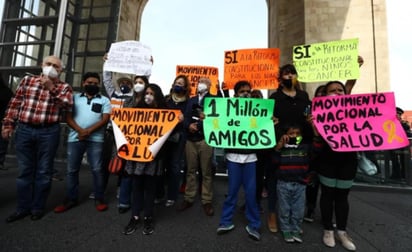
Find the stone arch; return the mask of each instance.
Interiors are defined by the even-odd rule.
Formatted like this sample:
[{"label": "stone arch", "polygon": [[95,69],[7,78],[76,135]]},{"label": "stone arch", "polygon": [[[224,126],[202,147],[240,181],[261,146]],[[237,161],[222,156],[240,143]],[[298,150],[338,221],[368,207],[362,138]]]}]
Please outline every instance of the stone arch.
[{"label": "stone arch", "polygon": [[[361,77],[357,80],[363,85],[355,85],[354,93],[377,92],[390,91],[389,78],[388,45],[386,19],[386,5],[385,0],[366,1],[358,0],[344,0],[340,1],[330,0],[305,0],[301,1],[279,0],[266,0],[268,11],[268,47],[281,48],[281,64],[292,62],[292,45],[306,44],[358,37],[360,41],[359,51],[365,60],[365,64],[361,71]],[[146,5],[149,0],[125,0],[121,4],[119,18],[118,40],[139,39],[142,14]],[[315,86],[311,84],[307,91],[311,94]]]}]

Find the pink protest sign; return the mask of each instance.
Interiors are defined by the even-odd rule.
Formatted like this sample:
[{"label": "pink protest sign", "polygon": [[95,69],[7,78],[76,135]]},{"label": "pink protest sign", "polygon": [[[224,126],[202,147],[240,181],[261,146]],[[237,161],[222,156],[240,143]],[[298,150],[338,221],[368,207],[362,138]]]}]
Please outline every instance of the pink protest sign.
[{"label": "pink protest sign", "polygon": [[354,151],[377,150],[385,150],[401,148],[410,145],[405,132],[396,116],[395,101],[393,92],[387,93],[380,93],[337,96],[315,97],[312,102],[312,111],[314,123],[321,136],[322,136],[333,150],[338,151]]}]

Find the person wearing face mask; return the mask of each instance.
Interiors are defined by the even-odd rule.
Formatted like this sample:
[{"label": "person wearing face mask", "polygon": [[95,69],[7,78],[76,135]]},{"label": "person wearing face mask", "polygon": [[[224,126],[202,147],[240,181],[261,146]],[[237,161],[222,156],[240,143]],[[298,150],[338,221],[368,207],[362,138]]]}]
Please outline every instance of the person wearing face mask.
[{"label": "person wearing face mask", "polygon": [[[165,172],[166,170],[165,177],[167,188],[167,199],[165,205],[166,207],[170,207],[174,205],[177,199],[182,176],[181,170],[183,169],[182,165],[182,161],[184,158],[184,149],[186,140],[183,120],[177,124],[164,146],[164,154],[163,161]],[[186,75],[178,75],[173,82],[170,93],[166,98],[166,107],[170,109],[177,109],[184,113],[186,109],[188,101],[190,98],[190,82]],[[158,193],[157,198],[161,198],[164,194],[164,182],[162,178],[158,185]]]},{"label": "person wearing face mask", "polygon": [[66,122],[70,128],[68,136],[67,153],[66,197],[63,203],[54,209],[54,213],[61,213],[66,211],[78,204],[79,190],[79,172],[81,165],[83,156],[86,152],[88,161],[93,177],[93,190],[95,194],[95,206],[98,211],[105,211],[108,207],[104,200],[104,196],[102,166],[104,139],[104,134],[106,126],[110,118],[111,108],[110,100],[106,97],[100,94],[100,77],[98,73],[88,72],[82,76],[82,84],[84,92],[73,95],[73,107],[71,111],[66,113]]},{"label": "person wearing face mask", "polygon": [[[127,176],[120,172],[118,182],[118,209],[119,213],[125,213],[130,209],[131,205],[131,199],[132,181],[131,177]],[[133,98],[132,103],[125,103],[123,107],[131,107],[133,106],[143,99],[143,89],[149,85],[148,78],[145,76],[135,76],[134,80],[133,91]],[[116,152],[115,148],[107,155],[111,157],[114,156]],[[106,160],[106,164],[108,165],[109,160]],[[113,145],[114,143],[113,139],[112,141]],[[107,179],[106,182],[107,184]]]},{"label": "person wearing face mask", "polygon": [[[322,137],[316,134],[316,140],[322,144],[323,148],[319,151],[318,160],[315,168],[318,174],[321,189],[320,204],[322,223],[324,228],[323,239],[324,244],[328,247],[335,247],[335,238],[333,222],[333,216],[335,216],[336,226],[336,237],[342,244],[344,248],[351,251],[355,251],[356,247],[346,231],[346,227],[349,214],[349,207],[348,196],[357,172],[357,156],[356,152],[337,152],[332,150]],[[346,89],[342,82],[336,81],[331,81],[326,84],[324,90],[325,96],[346,95]]]},{"label": "person wearing face mask", "polygon": [[[304,141],[310,143],[312,139],[313,133],[311,125],[306,121],[305,110],[311,103],[311,102],[307,93],[299,88],[297,80],[297,72],[295,68],[292,64],[287,64],[279,68],[279,74],[278,78],[279,82],[279,86],[278,90],[270,95],[270,98],[275,100],[274,117],[277,118],[278,122],[275,126],[276,137],[278,141],[281,136],[280,134],[285,126],[292,123],[300,126],[302,130],[302,134]],[[271,232],[277,232],[277,225],[276,204],[277,200],[276,185],[277,180],[276,177],[275,169],[270,169],[266,175],[268,190],[268,216],[267,223],[268,227]]]},{"label": "person wearing face mask", "polygon": [[15,212],[6,219],[6,222],[12,222],[23,218],[30,215],[33,221],[43,218],[46,203],[51,187],[54,159],[59,142],[60,132],[60,120],[62,113],[70,110],[73,104],[73,92],[70,85],[60,80],[59,77],[63,69],[61,60],[55,56],[48,56],[43,59],[42,66],[42,74],[34,76],[27,76],[23,78],[17,88],[14,96],[9,103],[8,108],[2,122],[2,136],[5,140],[9,140],[15,128],[15,146],[18,163],[19,175],[16,181],[17,185],[17,206]]},{"label": "person wearing face mask", "polygon": [[179,211],[183,211],[193,206],[196,195],[198,190],[196,172],[200,166],[201,173],[202,175],[201,200],[205,214],[208,216],[214,215],[214,210],[212,205],[213,193],[212,183],[213,171],[212,173],[213,165],[212,161],[213,155],[213,148],[206,144],[203,129],[202,115],[204,99],[206,97],[214,97],[209,92],[211,83],[210,78],[199,78],[197,92],[197,96],[192,97],[188,102],[184,116],[184,125],[186,136],[187,136],[185,149],[187,170],[186,179],[186,185],[184,197],[184,200],[178,208]]},{"label": "person wearing face mask", "polygon": [[[228,194],[224,202],[221,216],[219,226],[216,231],[218,235],[224,234],[233,230],[235,226],[232,221],[236,207],[239,189],[242,184],[244,188],[246,205],[245,210],[246,217],[249,223],[246,227],[246,231],[251,239],[258,241],[262,238],[259,230],[261,226],[260,216],[256,196],[256,165],[257,159],[256,150],[248,149],[225,149],[225,153],[226,165],[228,173]],[[247,81],[238,81],[234,87],[234,96],[241,98],[249,98],[251,93],[251,84]]]},{"label": "person wearing face mask", "polygon": [[[111,76],[116,74],[108,71],[103,71],[103,82],[106,93],[110,99],[112,108],[134,107],[142,98],[143,89],[149,84],[148,77],[143,75],[136,75],[132,81],[128,76],[123,74],[114,82]],[[108,170],[108,166],[112,157],[116,155],[116,151],[112,126],[109,121],[105,134],[105,142],[103,156],[103,183],[105,190],[107,186],[110,174]],[[117,185],[118,211],[122,214],[126,212],[130,209],[131,193],[131,180],[128,176],[124,176],[120,173],[118,177]],[[107,54],[104,54],[103,61],[107,60]],[[91,193],[89,197],[90,198],[94,199],[94,193]]]},{"label": "person wearing face mask", "polygon": [[[132,179],[132,211],[130,221],[123,230],[123,234],[129,235],[135,232],[140,221],[141,217],[141,212],[143,212],[143,235],[151,235],[154,231],[154,203],[156,191],[156,185],[158,180],[158,176],[162,175],[163,170],[161,167],[161,163],[163,150],[162,148],[153,160],[149,162],[142,162],[126,160],[125,171]],[[160,87],[156,84],[150,83],[143,91],[143,98],[137,103],[136,108],[166,109],[164,101],[164,96]]]}]

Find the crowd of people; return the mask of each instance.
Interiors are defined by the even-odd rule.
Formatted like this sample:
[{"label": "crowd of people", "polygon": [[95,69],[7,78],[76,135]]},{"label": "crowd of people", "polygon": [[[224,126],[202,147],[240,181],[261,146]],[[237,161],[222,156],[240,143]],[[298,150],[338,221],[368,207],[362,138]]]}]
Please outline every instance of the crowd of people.
[{"label": "crowd of people", "polygon": [[[44,57],[41,75],[23,77],[15,93],[7,92],[7,110],[2,111],[2,140],[0,144],[0,151],[5,153],[4,145],[14,133],[19,173],[17,179],[17,208],[5,221],[13,222],[28,216],[34,221],[41,219],[45,213],[45,206],[52,183],[53,163],[59,141],[60,131],[60,122],[65,121],[69,127],[67,150],[66,193],[64,202],[53,209],[58,215],[78,205],[79,189],[79,170],[85,154],[93,177],[92,195],[97,211],[105,211],[108,207],[104,194],[109,176],[108,167],[111,157],[117,155],[110,118],[112,108],[132,108],[175,109],[181,112],[178,123],[159,153],[151,162],[125,160],[122,172],[118,174],[118,210],[120,214],[131,212],[130,220],[123,229],[123,234],[129,235],[135,232],[142,218],[144,235],[151,235],[155,230],[154,204],[161,202],[167,207],[175,206],[178,211],[184,211],[192,206],[198,192],[205,216],[213,216],[215,212],[213,202],[214,148],[206,143],[203,128],[203,104],[206,97],[215,97],[209,92],[212,84],[209,78],[200,78],[197,84],[196,96],[190,98],[191,86],[187,76],[181,74],[175,78],[168,94],[164,94],[159,85],[149,82],[148,76],[119,76],[113,81],[114,73],[104,71],[102,82],[98,73],[88,72],[83,75],[80,94],[73,92],[72,87],[58,78],[63,70],[61,59],[54,56]],[[267,190],[267,226],[270,232],[280,232],[286,242],[303,242],[302,220],[312,221],[317,202],[318,186],[321,190],[319,206],[323,225],[323,243],[329,247],[335,247],[335,237],[348,250],[355,251],[356,247],[346,230],[349,214],[348,196],[357,170],[357,152],[334,152],[319,134],[314,124],[310,111],[311,100],[297,80],[297,73],[294,65],[288,64],[279,68],[279,88],[268,98],[276,101],[273,119],[277,142],[274,148],[258,150],[242,149],[225,149],[225,162],[228,175],[228,188],[216,233],[220,236],[234,229],[233,216],[236,209],[240,186],[244,188],[245,203],[241,208],[245,213],[248,223],[245,229],[250,238],[257,241],[261,239],[262,226],[260,214],[263,210],[261,203],[263,189]],[[330,81],[316,90],[315,96],[342,95],[350,93],[356,80],[349,80],[345,85],[339,81]],[[243,80],[234,85],[234,98],[264,98],[260,90],[253,90],[249,81]],[[178,204],[179,188],[184,184],[183,200]],[[0,169],[3,169],[4,160],[0,158]],[[358,58],[359,65],[363,65],[363,58]],[[106,97],[101,90],[103,81]],[[229,96],[226,90],[222,96]]]}]

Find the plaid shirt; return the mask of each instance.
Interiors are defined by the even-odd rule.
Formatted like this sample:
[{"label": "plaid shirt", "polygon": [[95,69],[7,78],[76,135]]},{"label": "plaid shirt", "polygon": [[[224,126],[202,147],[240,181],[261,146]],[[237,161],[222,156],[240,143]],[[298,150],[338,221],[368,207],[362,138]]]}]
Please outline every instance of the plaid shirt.
[{"label": "plaid shirt", "polygon": [[40,81],[40,76],[26,76],[20,83],[16,91],[15,95],[10,102],[3,121],[3,129],[15,127],[16,122],[19,122],[33,124],[47,124],[58,123],[60,120],[60,111],[71,111],[73,103],[73,94],[71,86],[68,84],[60,81],[55,83],[56,87],[50,91],[43,87]]}]

